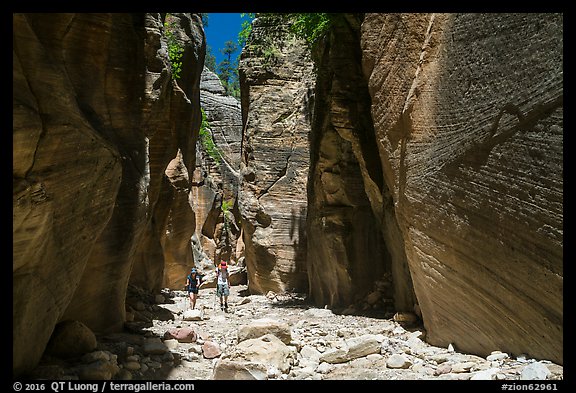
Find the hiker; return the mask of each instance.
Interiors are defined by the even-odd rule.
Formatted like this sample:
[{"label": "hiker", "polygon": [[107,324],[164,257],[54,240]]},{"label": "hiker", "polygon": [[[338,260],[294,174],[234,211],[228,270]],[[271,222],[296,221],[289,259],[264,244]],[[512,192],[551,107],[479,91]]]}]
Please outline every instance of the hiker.
[{"label": "hiker", "polygon": [[192,268],[189,275],[187,277],[187,284],[186,282],[189,297],[190,297],[191,308],[194,309],[195,307],[197,296],[201,282],[201,276],[197,272],[196,268]]},{"label": "hiker", "polygon": [[216,271],[217,277],[217,290],[216,294],[220,297],[220,308],[226,312],[228,312],[228,306],[227,301],[229,294],[229,289],[230,287],[228,267],[226,261],[221,261]]}]

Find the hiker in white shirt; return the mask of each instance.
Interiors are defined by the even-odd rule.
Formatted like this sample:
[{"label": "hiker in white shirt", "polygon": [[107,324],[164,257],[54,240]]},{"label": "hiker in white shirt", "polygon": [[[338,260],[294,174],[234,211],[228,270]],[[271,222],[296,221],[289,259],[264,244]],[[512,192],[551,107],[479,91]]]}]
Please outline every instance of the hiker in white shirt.
[{"label": "hiker in white shirt", "polygon": [[229,294],[230,285],[229,280],[229,273],[227,268],[227,264],[225,261],[221,261],[221,262],[217,268],[217,294],[220,298],[220,308],[226,312],[228,312],[228,306],[227,301]]}]

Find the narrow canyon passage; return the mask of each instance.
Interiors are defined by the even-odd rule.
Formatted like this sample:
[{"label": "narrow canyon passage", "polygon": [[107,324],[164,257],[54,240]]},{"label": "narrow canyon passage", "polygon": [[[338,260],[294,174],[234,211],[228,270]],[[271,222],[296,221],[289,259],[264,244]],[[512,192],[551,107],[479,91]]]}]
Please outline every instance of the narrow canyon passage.
[{"label": "narrow canyon passage", "polygon": [[[223,68],[211,63],[205,28],[210,16],[194,13],[96,14],[17,14],[13,14],[13,376],[93,379],[244,379],[346,379],[348,370],[360,379],[563,379],[563,14],[373,13],[309,14],[252,14],[244,27],[237,67],[225,69],[238,77],[223,77]],[[229,263],[232,311],[226,315],[215,307],[216,265],[223,260]],[[192,266],[204,277],[196,310],[187,310],[184,284]],[[266,350],[278,356],[274,361],[261,355]],[[252,356],[250,368],[239,359]]]}]

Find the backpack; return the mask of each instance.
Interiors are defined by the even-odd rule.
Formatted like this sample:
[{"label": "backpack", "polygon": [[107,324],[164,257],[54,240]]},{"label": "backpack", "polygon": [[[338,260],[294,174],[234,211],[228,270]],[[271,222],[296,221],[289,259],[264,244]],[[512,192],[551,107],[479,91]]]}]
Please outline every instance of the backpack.
[{"label": "backpack", "polygon": [[230,274],[228,270],[229,269],[221,269],[217,267],[216,270],[216,278],[218,281],[218,277],[221,271],[223,276],[224,278],[229,279]]},{"label": "backpack", "polygon": [[192,274],[191,273],[187,275],[187,283],[191,283],[186,285],[186,290],[188,290],[191,288],[195,288],[199,287],[202,283],[202,278],[204,277],[197,272],[196,273],[196,277],[198,280],[198,281],[197,285],[189,285],[196,281],[192,278]]}]

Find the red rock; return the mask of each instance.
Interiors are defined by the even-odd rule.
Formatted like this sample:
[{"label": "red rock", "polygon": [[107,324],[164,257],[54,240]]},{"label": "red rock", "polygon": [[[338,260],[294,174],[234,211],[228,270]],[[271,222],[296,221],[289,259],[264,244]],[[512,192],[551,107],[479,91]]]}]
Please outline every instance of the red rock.
[{"label": "red rock", "polygon": [[221,349],[217,343],[212,341],[206,341],[202,346],[202,348],[203,356],[208,359],[212,359],[218,357],[222,354],[222,350]]},{"label": "red rock", "polygon": [[175,339],[182,343],[191,343],[197,341],[197,334],[193,328],[189,327],[183,327],[179,328],[174,328],[166,331],[164,335],[164,339]]}]

